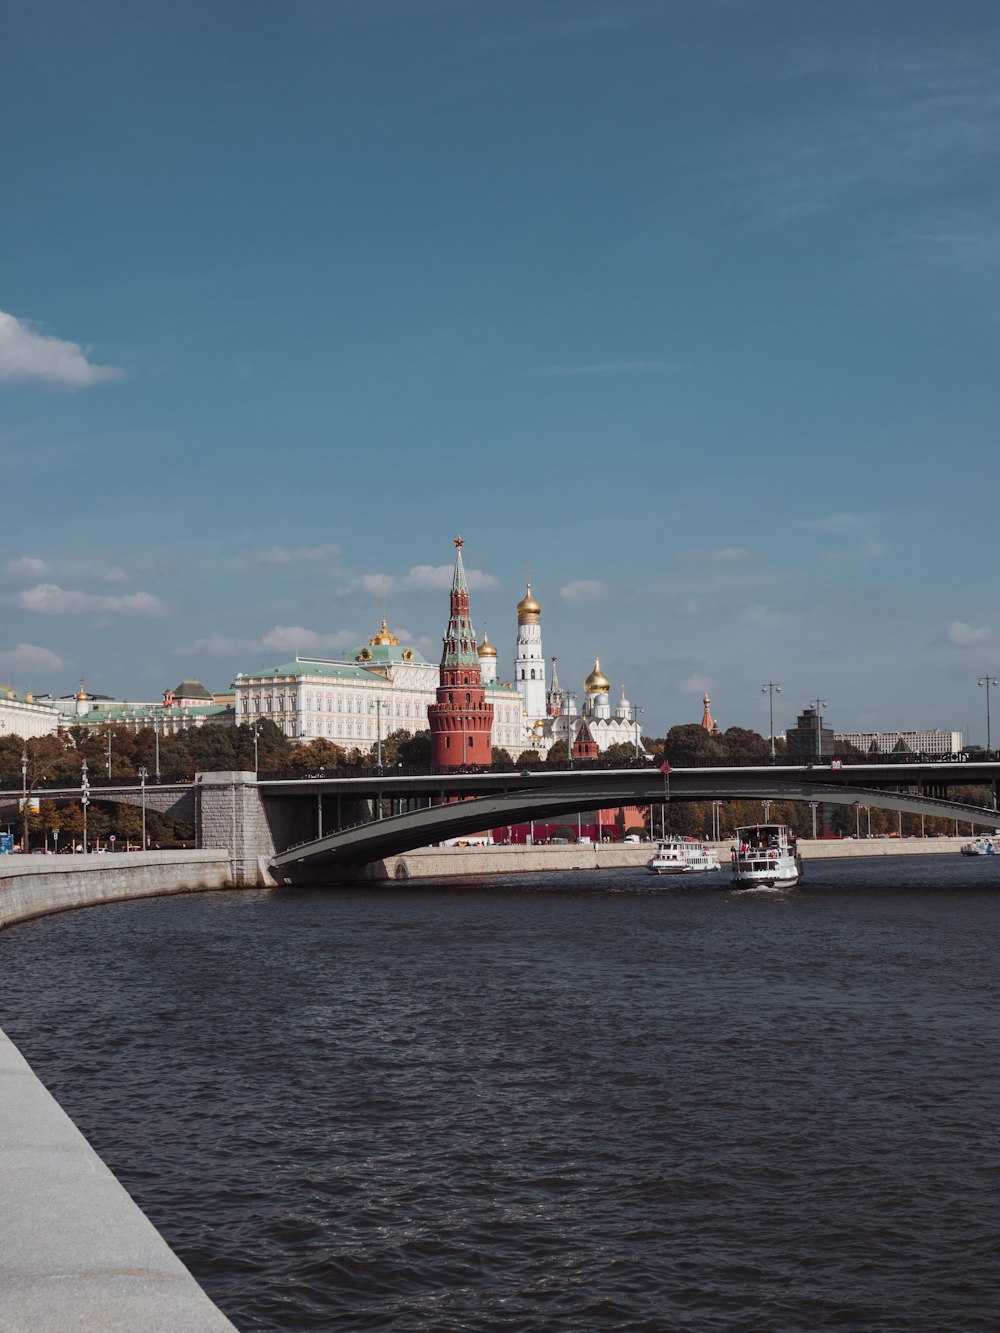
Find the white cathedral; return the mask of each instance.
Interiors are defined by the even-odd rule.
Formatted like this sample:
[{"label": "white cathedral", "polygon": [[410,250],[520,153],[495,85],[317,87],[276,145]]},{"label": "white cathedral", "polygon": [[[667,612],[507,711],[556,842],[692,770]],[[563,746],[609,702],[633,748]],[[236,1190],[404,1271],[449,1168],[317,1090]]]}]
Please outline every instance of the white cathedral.
[{"label": "white cathedral", "polygon": [[[530,580],[524,596],[517,606],[518,627],[514,663],[514,687],[522,699],[523,748],[533,749],[543,756],[560,740],[570,746],[586,741],[603,753],[612,745],[624,743],[634,747],[636,754],[641,752],[641,729],[623,689],[613,711],[610,702],[611,685],[596,658],[594,668],[583,683],[584,700],[582,712],[577,711],[577,693],[560,689],[556,669],[556,657],[552,658],[552,676],[547,688],[541,637],[541,606],[532,594]],[[479,651],[484,685],[496,683],[497,652],[485,633]]]}]

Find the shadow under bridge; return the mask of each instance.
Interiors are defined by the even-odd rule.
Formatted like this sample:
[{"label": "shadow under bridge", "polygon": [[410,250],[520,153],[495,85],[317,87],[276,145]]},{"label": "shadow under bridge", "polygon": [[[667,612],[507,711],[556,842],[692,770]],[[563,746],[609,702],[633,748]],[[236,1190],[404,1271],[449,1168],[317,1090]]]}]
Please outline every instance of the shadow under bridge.
[{"label": "shadow under bridge", "polygon": [[764,768],[672,770],[667,780],[659,770],[622,770],[551,773],[533,770],[524,775],[523,785],[490,794],[452,800],[358,824],[292,847],[274,856],[270,864],[279,878],[301,879],[321,875],[323,871],[366,864],[421,847],[507,825],[575,814],[582,811],[626,805],[652,806],[667,802],[706,802],[714,800],[760,800],[808,802],[867,806],[952,819],[993,827],[998,823],[997,811],[906,791],[884,790],[829,781],[829,770]]}]

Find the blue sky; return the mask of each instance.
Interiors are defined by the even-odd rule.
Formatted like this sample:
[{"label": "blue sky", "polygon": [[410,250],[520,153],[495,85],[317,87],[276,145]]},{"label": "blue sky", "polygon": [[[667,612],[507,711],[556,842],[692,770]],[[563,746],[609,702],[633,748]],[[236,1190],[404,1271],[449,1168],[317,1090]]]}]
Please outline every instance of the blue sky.
[{"label": "blue sky", "polygon": [[14,0],[5,10],[0,90],[6,126],[0,238],[0,443],[5,485],[0,681],[38,692],[94,691],[145,700],[189,676],[224,689],[238,672],[300,652],[327,655],[368,640],[381,618],[436,661],[445,624],[454,535],[463,534],[476,625],[487,623],[509,677],[526,570],[543,608],[543,645],[576,690],[595,660],[643,709],[648,733],[699,718],[706,689],[719,723],[767,730],[766,681],[780,681],[776,727],[819,697],[835,730],[943,727],[985,742],[984,673],[1000,670],[995,564],[998,490],[994,477],[1000,284],[1000,6],[985,0],[377,0],[87,0]]}]

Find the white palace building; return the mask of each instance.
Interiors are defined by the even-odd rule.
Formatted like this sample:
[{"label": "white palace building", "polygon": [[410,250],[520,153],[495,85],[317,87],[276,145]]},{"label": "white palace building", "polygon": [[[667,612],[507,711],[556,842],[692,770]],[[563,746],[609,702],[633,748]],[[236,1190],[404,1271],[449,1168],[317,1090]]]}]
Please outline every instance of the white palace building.
[{"label": "white palace building", "polygon": [[[369,751],[395,730],[418,732],[429,730],[427,708],[435,699],[440,677],[438,665],[429,663],[417,649],[400,643],[383,619],[379,633],[341,660],[298,657],[291,661],[239,675],[234,683],[236,723],[242,726],[267,717],[289,737],[307,741],[323,737],[344,748]],[[524,747],[520,695],[510,686],[494,682],[486,686],[486,698],[494,707],[492,746],[504,748],[516,756]],[[492,646],[484,642],[480,654]]]}]

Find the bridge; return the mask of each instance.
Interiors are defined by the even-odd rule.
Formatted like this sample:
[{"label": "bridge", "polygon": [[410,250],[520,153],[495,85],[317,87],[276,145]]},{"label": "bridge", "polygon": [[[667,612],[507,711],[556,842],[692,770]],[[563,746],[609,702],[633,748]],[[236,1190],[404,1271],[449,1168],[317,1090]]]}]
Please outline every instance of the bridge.
[{"label": "bridge", "polygon": [[[134,782],[91,784],[90,798],[141,805],[194,820],[197,847],[229,849],[235,883],[256,883],[263,866],[278,879],[304,882],[348,874],[352,869],[408,850],[490,828],[614,806],[721,800],[792,801],[867,806],[951,819],[988,828],[1000,826],[996,804],[1000,772],[1000,760],[966,762],[953,759],[940,762],[891,762],[812,765],[675,769],[664,775],[658,767],[549,769],[413,774],[378,772],[281,778],[238,772],[198,774],[193,783],[137,786]],[[989,786],[993,804],[986,807],[952,799],[953,790],[971,786]],[[80,800],[78,787],[36,789],[32,794],[43,799]],[[21,791],[0,792],[0,814],[16,813]]]}]

